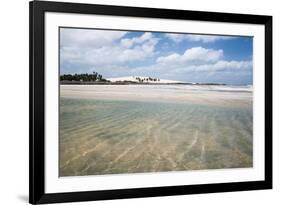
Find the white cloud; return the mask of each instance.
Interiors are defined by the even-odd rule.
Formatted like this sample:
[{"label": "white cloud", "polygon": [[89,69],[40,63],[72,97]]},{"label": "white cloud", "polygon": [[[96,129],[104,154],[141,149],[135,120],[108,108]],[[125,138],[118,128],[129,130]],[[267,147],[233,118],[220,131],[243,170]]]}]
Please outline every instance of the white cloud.
[{"label": "white cloud", "polygon": [[179,43],[180,42],[184,40],[187,40],[193,42],[200,42],[207,43],[214,42],[220,40],[226,40],[236,38],[234,37],[225,36],[211,35],[205,35],[187,34],[166,34],[166,38],[167,37],[175,42]]},{"label": "white cloud", "polygon": [[106,31],[102,30],[84,29],[78,29],[62,28],[60,32],[61,40],[61,45],[64,47],[89,47],[96,48],[112,44],[113,42],[123,37],[127,32],[121,31]]},{"label": "white cloud", "polygon": [[230,71],[228,72],[237,71],[244,71],[250,69],[252,66],[252,61],[233,61],[235,60],[229,61],[222,60],[215,63],[216,64],[206,65],[201,65],[196,67],[195,70],[198,71]]},{"label": "white cloud", "polygon": [[223,59],[223,50],[219,49],[217,50],[213,49],[209,49],[201,47],[195,47],[186,50],[183,54],[176,53],[166,56],[159,57],[154,65],[143,67],[135,68],[133,71],[137,73],[138,72],[150,73],[153,69],[153,71],[162,75],[171,76],[189,75],[193,72],[197,74],[204,72],[208,72],[211,73],[223,71],[226,72],[246,73],[252,70],[252,61],[234,61],[236,60],[228,61]]},{"label": "white cloud", "polygon": [[61,60],[64,62],[74,63],[87,64],[95,66],[104,66],[112,64],[124,64],[129,62],[138,61],[148,58],[154,55],[155,46],[159,40],[150,33],[145,33],[139,37],[129,38],[122,38],[127,32],[117,31],[87,30],[75,29],[69,30],[65,29],[67,30],[62,30],[61,39]]},{"label": "white cloud", "polygon": [[145,32],[144,34],[139,37],[129,38],[124,38],[121,40],[121,44],[123,47],[130,48],[135,45],[137,44],[141,44],[145,42],[147,43],[150,42],[151,44],[156,43],[157,43],[158,40],[157,39],[153,37],[152,33],[148,32]]},{"label": "white cloud", "polygon": [[205,63],[211,63],[216,62],[221,59],[222,59],[223,55],[223,50],[219,49],[220,50],[208,49],[200,47],[194,47],[186,50],[184,54],[181,55],[177,53],[172,54],[168,56],[162,57],[157,58],[157,63],[164,65],[173,67],[178,66],[199,65]]}]

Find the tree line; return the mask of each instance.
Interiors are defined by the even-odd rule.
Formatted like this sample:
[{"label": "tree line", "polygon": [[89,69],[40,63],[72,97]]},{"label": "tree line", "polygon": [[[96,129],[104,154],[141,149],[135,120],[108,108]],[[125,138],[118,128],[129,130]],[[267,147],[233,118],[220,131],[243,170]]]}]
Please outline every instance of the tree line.
[{"label": "tree line", "polygon": [[160,81],[160,79],[158,78],[147,77],[147,78],[136,77],[136,81],[137,80],[140,82],[148,81],[146,82],[151,81],[155,81],[153,82],[157,81]]},{"label": "tree line", "polygon": [[91,74],[86,73],[84,74],[65,74],[60,76],[60,81],[80,81],[87,82],[102,81],[104,82],[108,80],[104,79],[102,75],[97,73],[98,72],[94,72]]}]

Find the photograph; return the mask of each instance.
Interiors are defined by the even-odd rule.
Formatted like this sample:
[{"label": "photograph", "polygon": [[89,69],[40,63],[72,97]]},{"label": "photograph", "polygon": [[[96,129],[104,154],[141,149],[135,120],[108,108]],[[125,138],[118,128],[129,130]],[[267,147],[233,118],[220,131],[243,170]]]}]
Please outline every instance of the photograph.
[{"label": "photograph", "polygon": [[143,7],[66,2],[30,1],[29,6],[29,183],[29,204],[40,204],[170,196],[272,189],[273,185],[272,130],[273,123],[272,106],[272,65],[272,29],[273,17],[262,13],[252,14],[248,12],[232,13],[225,8],[218,12],[211,10],[188,10],[188,8],[171,9],[158,6],[152,8],[148,5]]},{"label": "photograph", "polygon": [[173,33],[157,31],[136,31],[65,27],[59,27],[59,173],[59,177],[74,176],[182,171],[245,168],[253,168],[253,36],[231,36],[215,34]]}]

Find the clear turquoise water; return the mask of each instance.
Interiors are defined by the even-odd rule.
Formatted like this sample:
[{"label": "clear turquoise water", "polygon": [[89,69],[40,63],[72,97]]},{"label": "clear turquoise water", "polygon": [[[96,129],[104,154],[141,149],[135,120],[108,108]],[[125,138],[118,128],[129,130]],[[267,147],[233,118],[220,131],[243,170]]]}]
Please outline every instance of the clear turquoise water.
[{"label": "clear turquoise water", "polygon": [[68,176],[149,172],[176,171],[206,169],[237,168],[252,167],[252,116],[252,107],[228,107],[191,104],[120,101],[60,98],[60,139],[59,143],[60,149],[60,176]]}]

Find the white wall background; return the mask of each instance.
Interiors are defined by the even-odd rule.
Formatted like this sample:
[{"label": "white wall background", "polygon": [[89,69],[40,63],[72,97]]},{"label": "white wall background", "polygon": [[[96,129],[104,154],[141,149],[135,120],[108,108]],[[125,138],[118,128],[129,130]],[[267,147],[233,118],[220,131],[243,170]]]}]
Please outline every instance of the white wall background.
[{"label": "white wall background", "polygon": [[[27,204],[28,198],[28,91],[28,47],[29,43],[28,22],[28,0],[17,0],[9,1],[7,0],[0,3],[0,21],[1,25],[0,36],[0,124],[0,204]],[[280,59],[281,51],[281,44],[280,40],[281,32],[281,15],[279,2],[276,0],[253,1],[249,0],[184,0],[94,0],[71,0],[74,2],[82,2],[102,4],[165,8],[225,12],[244,13],[273,15],[273,67],[274,77],[273,75],[274,95],[274,172],[274,190],[208,194],[135,199],[78,203],[82,204],[110,205],[149,204],[199,204],[234,205],[247,203],[256,204],[279,204],[281,200],[281,192],[280,194],[281,183],[280,179],[281,145],[280,141],[281,129],[280,119],[281,113],[281,82],[281,63]]]}]

